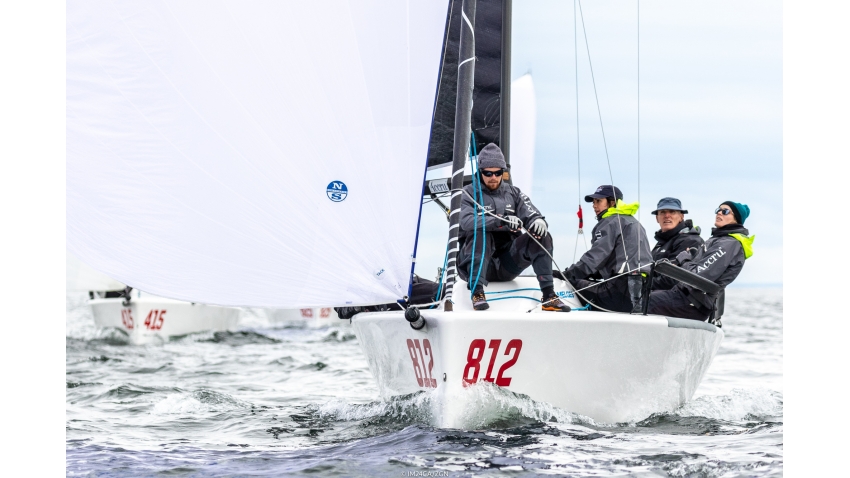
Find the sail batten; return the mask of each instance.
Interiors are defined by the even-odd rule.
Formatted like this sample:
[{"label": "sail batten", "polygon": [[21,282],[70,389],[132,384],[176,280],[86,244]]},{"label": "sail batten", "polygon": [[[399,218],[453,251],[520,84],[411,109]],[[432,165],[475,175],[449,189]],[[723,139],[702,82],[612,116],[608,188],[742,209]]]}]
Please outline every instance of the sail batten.
[{"label": "sail batten", "polygon": [[73,0],[67,4],[67,248],[102,273],[147,292],[176,299],[230,306],[302,307],[393,302],[407,293],[420,197],[418,189],[426,167],[428,141],[448,1],[302,2],[93,2]]}]

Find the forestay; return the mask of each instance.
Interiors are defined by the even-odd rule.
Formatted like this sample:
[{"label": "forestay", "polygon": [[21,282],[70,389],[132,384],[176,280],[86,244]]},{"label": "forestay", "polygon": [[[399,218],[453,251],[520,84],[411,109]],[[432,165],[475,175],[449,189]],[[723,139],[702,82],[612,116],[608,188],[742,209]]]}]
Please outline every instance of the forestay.
[{"label": "forestay", "polygon": [[291,308],[395,301],[407,293],[448,4],[447,0],[280,2],[134,1],[121,3],[72,0],[67,3],[67,248],[99,271],[146,292],[177,299],[223,305]]}]

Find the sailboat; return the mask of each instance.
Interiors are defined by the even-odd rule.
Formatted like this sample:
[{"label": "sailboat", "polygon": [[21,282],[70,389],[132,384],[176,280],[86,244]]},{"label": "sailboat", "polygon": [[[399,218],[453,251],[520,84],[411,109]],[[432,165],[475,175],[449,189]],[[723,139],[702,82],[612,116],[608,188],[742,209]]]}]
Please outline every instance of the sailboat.
[{"label": "sailboat", "polygon": [[[436,426],[461,427],[465,421],[464,397],[477,387],[497,386],[605,422],[633,421],[678,407],[692,397],[724,336],[713,324],[670,317],[575,310],[567,314],[540,312],[538,284],[528,277],[488,286],[487,297],[505,296],[485,312],[473,311],[463,283],[456,280],[457,213],[471,135],[478,146],[495,141],[510,159],[510,0],[330,2],[224,2],[202,5],[173,1],[112,4],[74,0],[67,3],[67,142],[68,248],[96,269],[129,285],[164,297],[227,306],[286,308],[368,305],[401,301],[407,310],[356,314],[351,321],[383,397],[422,392],[432,393]],[[442,300],[423,308],[408,307],[423,195],[449,193],[449,236]],[[569,282],[555,281],[558,294],[572,306],[579,306]],[[451,178],[425,180],[427,170],[452,165]]]},{"label": "sailboat", "polygon": [[91,268],[71,253],[66,253],[66,291],[88,294],[88,302],[96,327],[117,329],[127,335],[131,343],[136,344],[159,343],[167,340],[171,337],[206,331],[220,331],[234,328],[238,323],[240,311],[236,308],[212,306],[175,300],[146,293],[142,291],[133,289]]}]

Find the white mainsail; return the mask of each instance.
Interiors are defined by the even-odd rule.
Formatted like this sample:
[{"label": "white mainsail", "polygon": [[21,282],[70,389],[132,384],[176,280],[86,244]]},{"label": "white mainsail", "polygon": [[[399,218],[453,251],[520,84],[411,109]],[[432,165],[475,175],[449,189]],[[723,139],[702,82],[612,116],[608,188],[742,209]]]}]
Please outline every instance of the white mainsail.
[{"label": "white mainsail", "polygon": [[67,5],[67,248],[98,271],[147,292],[177,299],[222,305],[284,308],[392,302],[407,293],[448,0],[295,2],[291,1],[196,1],[118,2],[70,0]]},{"label": "white mainsail", "polygon": [[511,169],[511,183],[528,195],[532,197],[536,126],[536,101],[532,75],[528,73],[513,81],[511,87],[510,145]]}]

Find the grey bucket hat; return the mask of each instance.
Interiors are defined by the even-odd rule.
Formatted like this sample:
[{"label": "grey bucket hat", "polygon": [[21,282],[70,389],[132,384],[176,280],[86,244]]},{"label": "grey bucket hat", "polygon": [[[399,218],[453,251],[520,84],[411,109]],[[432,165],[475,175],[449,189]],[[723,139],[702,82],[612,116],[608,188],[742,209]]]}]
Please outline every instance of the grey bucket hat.
[{"label": "grey bucket hat", "polygon": [[665,197],[658,202],[656,210],[655,210],[650,213],[656,216],[659,210],[671,210],[680,211],[684,214],[688,214],[688,210],[682,209],[681,202],[679,199],[670,197]]}]

